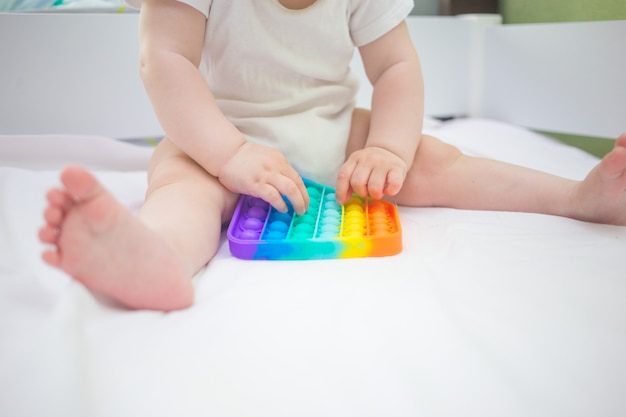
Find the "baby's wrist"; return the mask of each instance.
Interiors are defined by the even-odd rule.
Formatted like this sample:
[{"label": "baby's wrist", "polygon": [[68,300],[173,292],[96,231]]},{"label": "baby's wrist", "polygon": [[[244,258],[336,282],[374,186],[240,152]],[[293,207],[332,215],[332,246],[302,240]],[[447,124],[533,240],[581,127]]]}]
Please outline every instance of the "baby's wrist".
[{"label": "baby's wrist", "polygon": [[401,160],[408,165],[409,163],[398,150],[394,150],[393,148],[385,146],[386,145],[376,144],[369,144],[365,146],[367,147],[366,148],[378,149],[386,152],[396,157]]},{"label": "baby's wrist", "polygon": [[245,139],[240,142],[232,145],[228,151],[223,153],[222,161],[219,165],[214,173],[211,173],[218,179],[224,175],[224,171],[229,169],[229,165],[231,164],[233,160],[249,143]]}]

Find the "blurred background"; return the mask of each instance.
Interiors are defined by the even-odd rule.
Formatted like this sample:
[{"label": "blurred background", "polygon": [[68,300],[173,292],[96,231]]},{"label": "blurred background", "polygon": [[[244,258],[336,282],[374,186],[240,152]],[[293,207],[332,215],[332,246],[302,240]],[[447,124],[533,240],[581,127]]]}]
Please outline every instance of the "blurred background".
[{"label": "blurred background", "polygon": [[453,15],[471,13],[498,13],[502,15],[505,23],[531,23],[585,21],[604,20],[626,20],[626,0],[621,0],[414,0],[415,7],[412,14],[419,15]]}]

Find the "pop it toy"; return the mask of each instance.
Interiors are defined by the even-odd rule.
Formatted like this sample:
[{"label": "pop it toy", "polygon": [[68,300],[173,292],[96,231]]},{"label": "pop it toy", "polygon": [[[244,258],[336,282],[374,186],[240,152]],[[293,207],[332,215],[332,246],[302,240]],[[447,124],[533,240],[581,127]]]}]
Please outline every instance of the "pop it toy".
[{"label": "pop it toy", "polygon": [[295,260],[386,256],[397,254],[402,250],[402,235],[397,208],[393,203],[354,196],[348,203],[341,205],[337,203],[333,189],[308,180],[304,180],[310,199],[309,207],[306,213],[299,215],[294,212],[290,205],[287,213],[279,212],[262,199],[244,195],[240,198],[227,232],[231,253],[238,258],[245,259]]}]

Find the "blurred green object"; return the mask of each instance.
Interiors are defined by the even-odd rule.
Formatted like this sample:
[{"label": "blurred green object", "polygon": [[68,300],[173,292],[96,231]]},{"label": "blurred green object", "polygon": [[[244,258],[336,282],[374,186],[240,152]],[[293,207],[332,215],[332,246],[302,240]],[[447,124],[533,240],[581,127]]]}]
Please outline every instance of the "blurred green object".
[{"label": "blurred green object", "polygon": [[560,22],[589,21],[614,20],[626,20],[626,1],[622,0],[504,0],[500,0],[500,10],[504,19],[504,23],[537,23]]},{"label": "blurred green object", "polygon": [[543,131],[539,131],[537,132],[553,138],[561,142],[581,149],[597,157],[601,158],[607,154],[614,147],[615,139],[582,136],[567,134]]}]

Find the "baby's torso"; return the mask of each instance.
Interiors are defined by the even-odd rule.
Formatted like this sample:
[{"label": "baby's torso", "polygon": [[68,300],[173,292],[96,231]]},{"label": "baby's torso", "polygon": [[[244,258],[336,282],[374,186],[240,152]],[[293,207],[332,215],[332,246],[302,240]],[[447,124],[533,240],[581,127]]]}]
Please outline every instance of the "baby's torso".
[{"label": "baby's torso", "polygon": [[206,46],[202,70],[223,112],[249,139],[281,149],[302,175],[333,186],[336,172],[343,159],[358,82],[350,72],[349,65],[354,52],[354,48],[349,29],[349,0],[236,0],[213,0],[209,13],[206,38]]}]

